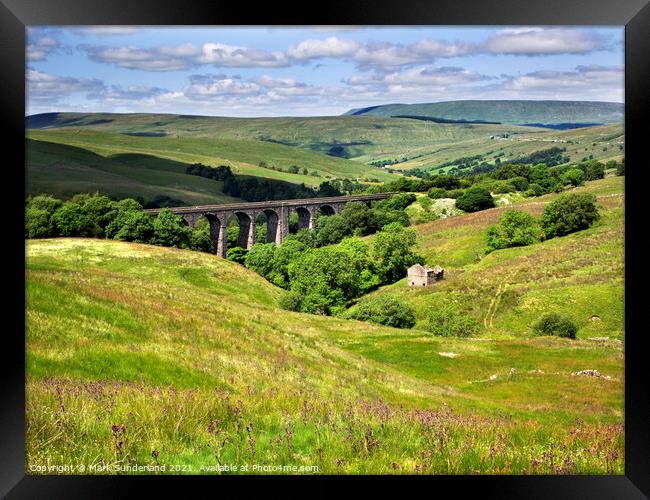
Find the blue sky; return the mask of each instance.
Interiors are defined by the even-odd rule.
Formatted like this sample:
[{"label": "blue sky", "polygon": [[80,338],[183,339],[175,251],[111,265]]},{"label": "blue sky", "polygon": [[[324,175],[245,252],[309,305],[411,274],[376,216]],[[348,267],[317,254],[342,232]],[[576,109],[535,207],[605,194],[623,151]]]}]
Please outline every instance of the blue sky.
[{"label": "blue sky", "polygon": [[26,114],[61,111],[94,112],[157,112],[225,116],[309,116],[338,115],[352,108],[399,102],[410,103],[473,99],[521,99],[586,100],[623,102],[623,27],[539,26],[463,27],[224,27],[36,26],[27,28]]}]

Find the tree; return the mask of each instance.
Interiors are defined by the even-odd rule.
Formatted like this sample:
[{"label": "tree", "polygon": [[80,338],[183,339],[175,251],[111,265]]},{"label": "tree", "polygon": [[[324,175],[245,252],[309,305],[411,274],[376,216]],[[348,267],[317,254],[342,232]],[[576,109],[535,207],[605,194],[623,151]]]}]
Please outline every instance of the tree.
[{"label": "tree", "polygon": [[360,281],[359,285],[361,293],[367,293],[381,284],[381,280],[374,262],[370,257],[370,250],[367,244],[360,237],[347,237],[336,247],[345,252],[353,258],[354,264],[359,274]]},{"label": "tree", "polygon": [[308,247],[302,242],[296,239],[287,239],[278,247],[274,251],[270,261],[270,269],[266,275],[272,283],[283,288],[290,288],[288,268],[291,262],[298,259],[301,254],[306,251]]},{"label": "tree", "polygon": [[117,239],[116,236],[128,219],[130,214],[140,212],[142,211],[142,205],[135,200],[129,198],[120,200],[116,204],[117,214],[106,227],[104,233],[106,238]]},{"label": "tree", "polygon": [[153,235],[150,240],[150,243],[156,245],[181,248],[189,248],[192,229],[183,223],[182,217],[173,214],[169,208],[162,208],[157,216],[153,221]]},{"label": "tree", "polygon": [[152,217],[144,212],[138,211],[129,211],[120,214],[116,220],[120,218],[119,229],[115,234],[114,239],[139,243],[148,243],[154,233],[154,227]]},{"label": "tree", "polygon": [[596,198],[590,194],[584,193],[582,194],[569,194],[561,195],[546,206],[540,218],[540,222],[545,239],[561,236],[587,228],[600,217],[596,203]]},{"label": "tree", "polygon": [[603,179],[605,175],[605,165],[600,162],[590,162],[587,166],[585,172],[585,176],[586,180],[592,180]]},{"label": "tree", "polygon": [[382,283],[391,283],[404,277],[408,267],[418,262],[423,263],[422,258],[414,253],[412,249],[416,243],[416,234],[414,230],[405,228],[400,223],[390,223],[375,235],[371,251],[371,257],[377,262],[378,273],[382,279]]},{"label": "tree", "polygon": [[240,247],[234,247],[228,249],[225,256],[227,260],[238,263],[244,265],[245,259],[247,252],[246,250]]},{"label": "tree", "polygon": [[616,173],[617,176],[624,176],[625,174],[625,159],[622,159],[621,163],[619,164],[618,165]]},{"label": "tree", "polygon": [[28,238],[46,238],[54,235],[54,226],[51,219],[51,215],[47,210],[29,206],[25,210],[25,236]]},{"label": "tree", "polygon": [[411,193],[399,193],[377,203],[374,208],[384,211],[403,210],[416,201],[417,198],[415,194]]},{"label": "tree", "polygon": [[25,213],[25,236],[29,238],[44,238],[56,235],[56,228],[52,218],[53,215],[58,208],[62,206],[62,201],[47,195],[40,195],[29,199],[28,198]]},{"label": "tree", "polygon": [[517,191],[524,191],[528,189],[529,187],[529,183],[527,179],[525,177],[521,176],[517,176],[509,179],[510,184],[514,186]]},{"label": "tree", "polygon": [[69,201],[65,203],[55,211],[52,217],[52,221],[58,233],[62,236],[72,236],[93,237],[98,236],[102,233],[101,229],[92,217],[85,212],[82,206],[78,203]]},{"label": "tree", "polygon": [[583,184],[585,180],[585,176],[584,172],[580,169],[576,168],[573,168],[568,170],[561,175],[561,180],[564,185],[570,184],[577,187]]},{"label": "tree", "polygon": [[541,230],[538,223],[533,216],[525,212],[513,210],[509,210],[501,217],[499,225],[492,226],[488,229],[486,237],[487,243],[487,251],[489,252],[500,249],[518,246],[526,246],[540,241],[541,237]]},{"label": "tree", "polygon": [[346,221],[355,236],[364,236],[375,232],[377,228],[377,222],[375,217],[375,213],[363,202],[352,202],[347,204],[340,213],[341,218]]},{"label": "tree", "polygon": [[460,182],[458,178],[452,175],[442,175],[433,178],[431,183],[433,187],[443,188],[447,190],[460,188]]},{"label": "tree", "polygon": [[81,205],[85,213],[94,220],[101,229],[103,233],[108,225],[114,220],[118,213],[118,204],[109,198],[98,193],[93,194],[95,195],[89,195],[84,198]]},{"label": "tree", "polygon": [[289,264],[288,271],[293,300],[300,300],[299,311],[317,314],[329,314],[341,312],[350,300],[358,296],[360,290],[359,283],[360,279],[354,260],[349,254],[334,247],[324,247],[308,250],[301,254],[299,258]]},{"label": "tree", "polygon": [[414,309],[410,306],[389,295],[383,295],[375,297],[371,296],[362,298],[359,303],[344,315],[348,318],[367,321],[398,328],[412,328],[416,323]]},{"label": "tree", "polygon": [[543,188],[538,184],[534,183],[530,184],[528,190],[526,194],[529,196],[540,196],[545,193],[544,192]]},{"label": "tree", "polygon": [[352,234],[352,229],[347,221],[340,215],[333,215],[331,216],[319,216],[316,220],[316,243],[318,247],[322,246],[335,244],[341,241],[343,238]]},{"label": "tree", "polygon": [[255,243],[248,252],[245,257],[244,263],[246,267],[254,271],[268,280],[272,272],[274,261],[274,254],[276,250],[276,247],[274,243]]},{"label": "tree", "polygon": [[464,194],[457,198],[456,203],[457,208],[466,212],[474,212],[494,207],[495,204],[490,192],[483,188],[477,187],[472,187],[467,189]]},{"label": "tree", "polygon": [[195,225],[191,232],[189,245],[192,250],[201,251],[209,253],[213,253],[215,251],[213,242],[212,242],[210,234],[210,225],[206,218],[201,218]]}]

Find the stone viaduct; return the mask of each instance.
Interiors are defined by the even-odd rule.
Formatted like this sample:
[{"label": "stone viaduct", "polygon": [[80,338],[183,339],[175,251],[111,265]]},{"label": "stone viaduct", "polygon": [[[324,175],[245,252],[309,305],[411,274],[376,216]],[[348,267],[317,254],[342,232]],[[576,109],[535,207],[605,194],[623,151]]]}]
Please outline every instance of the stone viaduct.
[{"label": "stone viaduct", "polygon": [[[224,258],[226,254],[226,231],[228,223],[233,217],[237,217],[239,224],[239,246],[250,249],[255,242],[255,222],[258,216],[263,213],[266,217],[267,223],[267,242],[274,242],[277,246],[282,243],[289,233],[289,217],[295,211],[298,216],[298,227],[313,229],[316,215],[319,211],[324,215],[331,215],[338,214],[349,202],[362,201],[369,205],[371,201],[385,199],[396,193],[381,193],[375,194],[272,201],[170,208],[173,213],[182,217],[189,226],[193,227],[200,218],[205,217],[210,223],[210,235],[215,253]],[[148,209],[144,212],[156,216],[161,209]]]}]

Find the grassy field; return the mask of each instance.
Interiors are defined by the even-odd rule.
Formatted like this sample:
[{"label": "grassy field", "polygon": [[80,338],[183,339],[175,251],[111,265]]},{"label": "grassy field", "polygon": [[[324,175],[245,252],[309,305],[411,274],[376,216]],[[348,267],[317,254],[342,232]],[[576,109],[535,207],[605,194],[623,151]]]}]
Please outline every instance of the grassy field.
[{"label": "grassy field", "polygon": [[[584,189],[602,195],[603,219],[587,231],[524,248],[499,251],[477,260],[481,234],[502,209],[416,225],[420,249],[430,264],[443,264],[447,279],[429,289],[409,290],[403,281],[374,293],[394,293],[417,307],[419,321],[414,330],[399,330],[361,322],[281,311],[276,304],[284,292],[237,264],[202,253],[105,240],[69,239],[30,240],[26,243],[27,357],[27,465],[39,466],[71,463],[99,467],[95,472],[115,473],[115,466],[146,465],[182,466],[175,472],[214,473],[217,466],[248,464],[252,468],[233,472],[319,473],[487,473],[492,474],[623,473],[623,399],[622,250],[623,214],[620,178],[591,182]],[[485,324],[480,336],[469,339],[436,338],[422,329],[423,314],[443,296],[457,300]],[[577,340],[531,336],[528,323],[550,308],[569,313],[581,324]],[[600,370],[601,377],[573,375],[584,369]],[[525,202],[516,206],[535,213],[540,206]],[[298,469],[254,469],[254,464]]]}]

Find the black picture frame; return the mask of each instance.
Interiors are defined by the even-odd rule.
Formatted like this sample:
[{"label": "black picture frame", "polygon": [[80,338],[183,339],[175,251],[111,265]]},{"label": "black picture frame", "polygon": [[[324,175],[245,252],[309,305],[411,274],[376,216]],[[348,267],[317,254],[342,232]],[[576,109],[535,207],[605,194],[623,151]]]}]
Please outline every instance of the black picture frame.
[{"label": "black picture frame", "polygon": [[[16,207],[24,207],[24,177],[18,165],[24,163],[25,71],[25,27],[29,25],[441,25],[625,25],[625,117],[627,173],[625,183],[626,198],[625,257],[627,271],[625,275],[625,476],[487,476],[375,477],[368,486],[383,487],[388,480],[404,486],[421,481],[427,496],[450,488],[457,497],[472,491],[476,496],[502,498],[587,498],[591,499],[648,498],[650,494],[650,396],[643,344],[645,332],[637,318],[644,312],[642,260],[644,170],[650,167],[643,164],[644,124],[650,114],[650,51],[650,6],[646,0],[531,0],[437,1],[414,0],[334,1],[323,2],[320,12],[304,3],[294,6],[290,4],[207,1],[117,0],[100,2],[96,0],[0,0],[0,53],[2,72],[0,84],[5,191],[5,254],[10,256],[4,260],[6,318],[2,341],[2,405],[0,409],[0,494],[9,498],[96,498],[124,496],[136,485],[146,486],[148,497],[160,488],[168,493],[176,486],[187,487],[178,477],[25,476],[24,293],[19,293],[24,284],[24,219]],[[219,478],[219,485],[214,478],[189,478],[217,494],[224,485],[242,487],[243,480],[260,486],[271,478]],[[271,480],[299,493],[299,487],[310,488],[315,477],[290,477]],[[327,477],[331,482],[348,487],[353,477]]]}]

